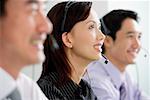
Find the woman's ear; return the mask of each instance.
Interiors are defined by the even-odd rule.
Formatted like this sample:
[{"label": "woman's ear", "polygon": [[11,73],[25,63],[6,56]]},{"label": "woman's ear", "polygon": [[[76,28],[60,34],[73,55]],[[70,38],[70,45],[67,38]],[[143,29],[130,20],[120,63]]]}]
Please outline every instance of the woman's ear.
[{"label": "woman's ear", "polygon": [[69,48],[72,48],[72,41],[71,34],[67,32],[64,32],[62,35],[62,40],[65,46]]}]

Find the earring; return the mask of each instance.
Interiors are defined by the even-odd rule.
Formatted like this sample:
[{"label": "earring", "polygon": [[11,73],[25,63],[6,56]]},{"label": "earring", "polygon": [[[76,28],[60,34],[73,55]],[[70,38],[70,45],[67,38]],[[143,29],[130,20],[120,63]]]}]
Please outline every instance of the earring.
[{"label": "earring", "polygon": [[71,48],[72,48],[72,45],[70,43],[68,47]]}]

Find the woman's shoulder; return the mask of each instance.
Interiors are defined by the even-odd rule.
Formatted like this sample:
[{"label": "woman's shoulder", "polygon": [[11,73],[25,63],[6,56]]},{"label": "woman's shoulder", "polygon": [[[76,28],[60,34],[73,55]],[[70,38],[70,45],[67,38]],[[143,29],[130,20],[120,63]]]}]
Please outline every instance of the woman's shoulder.
[{"label": "woman's shoulder", "polygon": [[38,81],[36,82],[41,86],[54,86],[55,85],[54,82],[55,84],[58,80],[58,75],[55,73],[48,73],[50,74],[43,76],[45,77],[40,77]]},{"label": "woman's shoulder", "polygon": [[47,97],[47,98],[51,100],[52,99],[53,100],[63,98],[61,91],[58,89],[55,83],[57,81],[57,77],[58,77],[56,73],[51,73],[43,77],[39,78],[39,80],[37,82],[43,92]]}]

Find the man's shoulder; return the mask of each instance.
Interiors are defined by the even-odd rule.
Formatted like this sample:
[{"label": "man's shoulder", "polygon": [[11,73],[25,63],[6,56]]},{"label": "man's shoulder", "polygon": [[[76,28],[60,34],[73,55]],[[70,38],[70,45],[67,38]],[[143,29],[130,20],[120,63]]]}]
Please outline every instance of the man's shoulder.
[{"label": "man's shoulder", "polygon": [[102,70],[102,73],[104,69],[102,68],[105,67],[105,66],[101,60],[98,60],[94,61],[89,64],[88,63],[87,70],[88,71],[92,73],[96,73],[95,72],[101,73]]},{"label": "man's shoulder", "polygon": [[19,83],[25,83],[26,85],[33,84],[34,83],[32,79],[26,75],[22,73],[20,73],[18,78],[17,81]]},{"label": "man's shoulder", "polygon": [[22,73],[21,72],[17,81],[17,84],[22,94],[23,98],[28,97],[27,99],[30,100],[42,100],[40,99],[44,100],[47,100],[46,96],[43,94],[40,88],[35,81],[34,81],[29,77]]},{"label": "man's shoulder", "polygon": [[105,69],[106,66],[107,68],[107,65],[101,60],[97,60],[95,61],[94,61],[88,65],[87,69],[83,77],[83,79],[87,81],[89,84],[94,85],[98,85],[99,86],[100,85],[105,87],[106,85],[106,88],[108,84],[111,85],[113,84],[111,79],[111,75],[110,77],[109,75]]},{"label": "man's shoulder", "polygon": [[99,60],[95,60],[97,61],[94,61],[87,66],[87,69],[85,73],[84,77],[87,77],[99,79],[105,79],[110,76],[107,75],[107,71],[106,73],[104,66],[105,67],[107,66],[103,64],[104,63]]}]

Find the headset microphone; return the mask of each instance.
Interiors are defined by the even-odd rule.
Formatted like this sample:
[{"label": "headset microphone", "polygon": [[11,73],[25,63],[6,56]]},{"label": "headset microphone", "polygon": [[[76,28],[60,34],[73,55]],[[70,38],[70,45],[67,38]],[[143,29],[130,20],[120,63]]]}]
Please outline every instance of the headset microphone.
[{"label": "headset microphone", "polygon": [[106,56],[102,54],[102,55],[105,60],[105,62],[103,63],[107,64],[108,63],[108,59],[105,57]]},{"label": "headset microphone", "polygon": [[145,52],[144,55],[145,58],[149,57],[150,55],[149,51],[146,49],[142,47],[141,49]]}]

